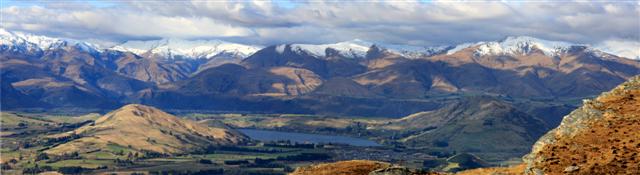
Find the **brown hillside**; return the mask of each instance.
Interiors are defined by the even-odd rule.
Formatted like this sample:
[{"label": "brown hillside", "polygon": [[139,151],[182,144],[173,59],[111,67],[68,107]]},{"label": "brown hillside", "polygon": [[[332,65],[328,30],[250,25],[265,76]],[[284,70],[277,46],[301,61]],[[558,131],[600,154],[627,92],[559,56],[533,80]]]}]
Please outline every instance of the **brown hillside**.
[{"label": "brown hillside", "polygon": [[456,173],[456,175],[519,175],[523,174],[523,172],[525,167],[524,163],[519,165],[509,167],[487,168],[481,168],[463,171]]},{"label": "brown hillside", "polygon": [[109,113],[96,120],[95,124],[84,126],[68,133],[50,136],[51,137],[63,137],[75,134],[81,137],[74,140],[60,145],[46,151],[47,153],[56,154],[61,154],[71,152],[86,152],[102,148],[109,144],[114,144],[139,150],[153,151],[161,153],[181,153],[193,151],[196,148],[212,145],[239,144],[248,140],[243,134],[228,129],[209,127],[189,120],[181,119],[155,108],[147,106],[135,104],[131,104]]},{"label": "brown hillside", "polygon": [[395,166],[389,163],[383,162],[374,161],[366,160],[351,160],[347,161],[342,161],[331,163],[326,163],[297,168],[294,172],[288,175],[438,175],[444,173],[432,172],[420,172],[415,170],[400,166]]},{"label": "brown hillside", "polygon": [[372,161],[366,160],[351,160],[349,161],[344,161],[332,163],[321,164],[298,168],[292,173],[289,175],[368,175],[372,171],[383,168],[391,167],[391,164],[383,162]]},{"label": "brown hillside", "polygon": [[585,100],[583,106],[564,118],[561,125],[544,136],[534,145],[532,153],[524,157],[527,164],[526,174],[533,174],[640,174],[640,125],[640,76],[636,76],[629,81],[602,95],[593,100]]},{"label": "brown hillside", "polygon": [[529,152],[532,144],[550,128],[540,119],[519,110],[513,104],[490,97],[480,96],[476,97],[469,97],[435,110],[416,113],[403,118],[397,119],[381,125],[371,127],[372,129],[384,131],[391,131],[399,136],[399,141],[410,147],[437,147],[458,152],[474,153],[483,159],[491,161],[498,159],[506,159],[510,157],[519,157]]}]

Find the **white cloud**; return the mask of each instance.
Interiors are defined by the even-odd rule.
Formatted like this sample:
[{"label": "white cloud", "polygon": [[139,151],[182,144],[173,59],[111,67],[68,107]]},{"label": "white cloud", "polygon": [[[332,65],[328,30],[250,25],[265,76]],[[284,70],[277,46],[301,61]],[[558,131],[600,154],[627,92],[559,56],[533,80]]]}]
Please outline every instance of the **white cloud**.
[{"label": "white cloud", "polygon": [[603,42],[595,46],[597,48],[600,50],[620,56],[628,58],[640,60],[640,42],[638,41],[624,40],[616,39],[612,39]]},{"label": "white cloud", "polygon": [[632,2],[623,3],[609,2],[521,2],[473,1],[463,2],[441,1],[424,2],[416,1],[322,1],[316,0],[304,2],[297,1],[294,7],[282,7],[270,1],[123,1],[111,7],[101,8],[85,5],[45,4],[41,7],[6,7],[2,9],[3,20],[2,25],[11,30],[22,30],[36,33],[81,38],[90,38],[116,41],[136,39],[168,37],[185,38],[211,38],[222,37],[240,42],[249,42],[262,45],[297,42],[316,43],[334,42],[358,38],[400,44],[438,45],[501,39],[506,36],[517,35],[525,35],[552,40],[563,40],[573,42],[591,44],[601,43],[612,38],[620,38],[633,41],[640,41],[640,5]]},{"label": "white cloud", "polygon": [[148,13],[139,13],[129,10],[110,9],[74,10],[47,9],[38,6],[28,8],[10,7],[1,10],[4,17],[3,26],[9,29],[20,30],[39,33],[49,33],[73,37],[87,38],[108,36],[119,37],[131,37],[135,38],[154,37],[196,38],[227,37],[243,37],[255,34],[251,29],[240,26],[234,26],[227,23],[223,23],[211,18],[196,16],[191,17],[185,16],[166,16]]}]

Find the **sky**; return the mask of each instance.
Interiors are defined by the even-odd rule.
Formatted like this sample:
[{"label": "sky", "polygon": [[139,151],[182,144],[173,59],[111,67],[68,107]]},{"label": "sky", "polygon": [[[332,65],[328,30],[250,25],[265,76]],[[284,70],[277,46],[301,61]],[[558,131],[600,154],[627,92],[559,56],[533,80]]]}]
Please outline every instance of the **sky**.
[{"label": "sky", "polygon": [[288,43],[332,43],[356,39],[392,44],[401,44],[421,46],[451,45],[469,42],[500,40],[508,36],[529,36],[549,40],[565,41],[582,44],[597,45],[603,48],[623,49],[640,54],[640,1],[540,1],[536,0],[516,1],[430,1],[395,0],[387,1],[361,0],[344,1],[332,0],[291,1],[285,0],[263,1],[183,0],[170,0],[166,1],[150,0],[73,1],[69,0],[55,1],[30,1],[0,0],[1,27],[11,31],[19,31],[55,37],[61,37],[98,42],[104,45],[115,44],[130,40],[148,40],[164,38],[197,39],[219,39],[246,44],[265,45]]}]

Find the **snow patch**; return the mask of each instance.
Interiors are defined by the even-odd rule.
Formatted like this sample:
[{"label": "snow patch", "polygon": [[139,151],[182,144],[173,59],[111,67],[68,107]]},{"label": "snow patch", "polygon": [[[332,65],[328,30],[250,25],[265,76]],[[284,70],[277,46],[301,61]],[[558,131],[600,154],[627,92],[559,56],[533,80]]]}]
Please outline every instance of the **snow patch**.
[{"label": "snow patch", "polygon": [[477,47],[473,53],[480,56],[485,55],[524,55],[529,53],[535,49],[541,50],[545,55],[554,56],[561,53],[565,52],[573,46],[583,46],[585,45],[574,44],[566,42],[545,40],[531,37],[523,36],[519,36],[515,37],[507,37],[506,39],[499,41],[485,42],[471,43],[467,43],[461,44],[448,51],[447,50],[447,54],[452,54],[466,48],[473,47]]},{"label": "snow patch", "polygon": [[312,55],[318,57],[326,57],[326,50],[330,48],[339,52],[339,54],[345,57],[350,58],[365,58],[367,53],[371,47],[375,46],[384,50],[401,55],[408,58],[417,58],[425,56],[429,56],[442,53],[451,48],[450,46],[427,47],[404,45],[396,45],[392,44],[376,43],[362,40],[359,39],[331,44],[322,44],[318,45],[306,44],[295,44],[291,45],[292,50],[299,52],[304,52]]},{"label": "snow patch", "polygon": [[286,47],[286,46],[285,44],[281,44],[281,45],[276,46],[275,51],[279,53],[279,54],[283,54]]},{"label": "snow patch", "polygon": [[261,49],[261,46],[246,45],[218,40],[193,40],[171,39],[160,39],[162,40],[140,41],[128,41],[120,45],[112,47],[113,50],[126,51],[132,52],[138,54],[151,53],[160,55],[169,58],[179,57],[195,59],[204,58],[210,58],[217,55],[225,53],[228,54],[236,55],[243,58],[247,57]]},{"label": "snow patch", "polygon": [[98,45],[86,42],[70,39],[54,38],[45,36],[29,34],[20,32],[11,32],[4,29],[0,29],[0,45],[13,48],[14,51],[18,51],[20,50],[30,52],[64,48],[65,47],[72,46],[83,51],[92,53],[101,52],[102,50]]},{"label": "snow patch", "polygon": [[291,46],[292,50],[300,52],[304,52],[308,53],[317,57],[326,57],[326,51],[329,47],[337,51],[342,55],[346,57],[353,58],[361,58],[365,57],[366,53],[373,44],[357,39],[355,40],[342,42],[331,44],[311,45],[313,44],[292,44]]}]

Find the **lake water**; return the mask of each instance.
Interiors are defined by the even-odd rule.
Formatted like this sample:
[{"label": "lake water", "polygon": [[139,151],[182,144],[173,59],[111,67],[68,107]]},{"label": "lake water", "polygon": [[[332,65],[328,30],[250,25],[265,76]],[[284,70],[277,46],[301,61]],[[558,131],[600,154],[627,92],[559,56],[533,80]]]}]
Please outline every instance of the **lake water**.
[{"label": "lake water", "polygon": [[297,133],[291,132],[271,131],[255,129],[237,129],[241,132],[246,135],[255,140],[266,141],[291,140],[289,141],[304,143],[302,142],[315,143],[333,143],[346,144],[354,146],[381,146],[381,145],[373,141],[365,139],[357,138],[342,136],[336,136],[315,134]]}]

